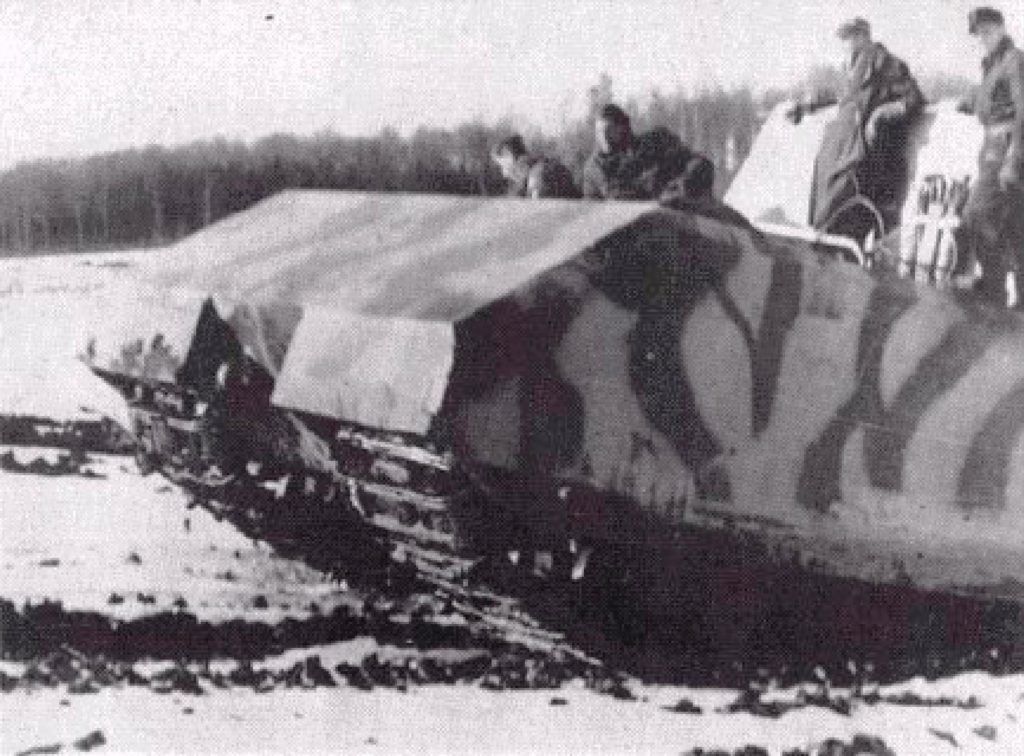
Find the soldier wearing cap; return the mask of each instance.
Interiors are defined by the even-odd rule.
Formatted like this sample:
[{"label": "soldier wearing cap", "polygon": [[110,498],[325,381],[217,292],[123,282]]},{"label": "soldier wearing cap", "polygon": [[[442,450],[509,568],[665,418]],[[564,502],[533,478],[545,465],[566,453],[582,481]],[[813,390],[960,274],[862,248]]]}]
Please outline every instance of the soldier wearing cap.
[{"label": "soldier wearing cap", "polygon": [[1016,307],[1020,300],[1018,279],[1024,255],[1024,92],[1024,52],[1017,48],[1006,31],[1002,12],[989,7],[980,7],[969,13],[969,32],[978,38],[985,54],[982,63],[983,79],[967,108],[975,112],[984,127],[985,135],[979,158],[978,176],[971,193],[965,219],[965,226],[983,271],[982,284],[985,291],[1011,307]]},{"label": "soldier wearing cap", "polygon": [[560,162],[550,158],[535,156],[528,153],[524,141],[520,135],[513,134],[500,142],[492,152],[492,158],[499,168],[508,185],[509,196],[533,198],[578,198],[579,194],[569,170]]},{"label": "soldier wearing cap", "polygon": [[[924,97],[905,63],[872,39],[870,23],[859,17],[841,24],[836,34],[847,46],[844,87],[838,96],[818,101],[815,106],[838,102],[838,113],[826,129],[815,163],[809,210],[809,223],[815,228],[860,236],[871,228],[871,219],[856,220],[851,228],[836,225],[842,206],[855,195],[864,195],[877,207],[888,226],[896,222],[905,190],[907,168],[905,155],[908,123],[923,109]],[[798,107],[791,111],[792,119],[798,123],[804,108]]]},{"label": "soldier wearing cap", "polygon": [[583,183],[583,197],[592,199],[657,200],[667,191],[696,201],[711,197],[714,179],[714,166],[707,158],[688,148],[668,129],[660,128],[641,134],[634,134],[628,115],[617,105],[608,104],[600,110],[595,121],[595,135],[596,147],[584,166]]}]

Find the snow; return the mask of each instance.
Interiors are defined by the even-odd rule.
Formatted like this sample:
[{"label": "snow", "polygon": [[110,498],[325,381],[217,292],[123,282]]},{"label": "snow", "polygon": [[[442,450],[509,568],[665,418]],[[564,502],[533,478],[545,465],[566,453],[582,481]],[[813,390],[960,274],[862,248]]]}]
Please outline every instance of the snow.
[{"label": "snow", "polygon": [[[298,562],[277,558],[265,544],[254,543],[201,508],[186,510],[187,495],[158,476],[141,477],[130,458],[94,455],[95,463],[86,466],[104,478],[72,476],[41,476],[0,472],[0,596],[21,605],[24,601],[60,600],[67,609],[91,610],[122,618],[169,610],[177,598],[183,598],[196,618],[213,621],[237,617],[243,611],[252,620],[274,622],[285,616],[306,617],[314,600],[325,611],[351,600],[338,584]],[[35,457],[54,458],[54,450],[16,450],[20,462]],[[251,608],[258,595],[267,598],[267,609]],[[112,593],[124,598],[123,604],[107,603]]]},{"label": "snow", "polygon": [[[161,695],[139,688],[105,688],[92,695],[73,695],[62,689],[19,690],[0,695],[0,752],[9,753],[52,743],[69,744],[97,729],[106,737],[105,750],[120,753],[162,752],[529,753],[679,753],[694,747],[738,748],[753,742],[776,754],[834,737],[848,740],[860,732],[881,738],[898,754],[1020,754],[1024,748],[1024,674],[1001,678],[975,672],[934,682],[916,679],[880,690],[881,695],[911,692],[926,698],[978,699],[979,708],[856,704],[851,717],[820,707],[801,707],[774,719],[726,711],[738,691],[630,684],[639,701],[622,701],[573,683],[559,690],[495,692],[471,685],[413,686],[406,692],[377,687],[370,693],[347,687],[255,692],[247,689],[209,690],[205,696]],[[124,618],[166,609],[180,595],[199,618],[273,620],[287,614],[301,617],[303,605],[314,599],[325,607],[346,601],[345,592],[302,564],[278,558],[199,509],[185,510],[185,495],[156,476],[140,477],[128,458],[97,456],[89,467],[106,478],[56,477],[0,473],[0,596],[17,601],[55,599],[72,608],[89,609]],[[261,668],[282,670],[315,653],[329,670],[340,662],[356,663],[373,652],[383,659],[416,653],[362,637],[350,641],[290,650],[259,662]],[[700,716],[667,711],[684,697],[704,710]],[[18,461],[55,456],[55,450],[15,449]],[[796,701],[799,689],[773,691],[765,700]],[[154,594],[157,605],[141,605],[132,598],[138,592]],[[252,609],[253,597],[262,594],[270,598],[268,610]],[[112,591],[126,595],[125,603],[111,607],[105,600]],[[228,568],[239,578],[228,583],[213,577]],[[935,733],[951,735],[961,747],[958,751]],[[43,568],[39,563],[56,557],[60,565]],[[153,672],[170,662],[150,662]],[[20,665],[4,663],[9,674]],[[228,669],[234,661],[213,662]]]},{"label": "snow", "polygon": [[74,420],[107,416],[119,422],[126,422],[123,406],[116,392],[87,369],[75,356],[84,345],[86,335],[109,317],[114,302],[130,298],[135,282],[132,274],[141,253],[105,253],[85,256],[51,256],[0,260],[0,373],[0,414],[34,415],[59,420]]},{"label": "snow", "polygon": [[[310,691],[276,690],[265,694],[233,689],[200,696],[160,695],[133,689],[106,689],[97,694],[73,696],[58,691],[16,692],[0,697],[1,750],[11,752],[52,742],[71,742],[98,728],[103,732],[113,752],[169,752],[180,753],[238,752],[349,753],[678,753],[691,748],[737,748],[755,742],[774,754],[796,747],[807,747],[831,737],[850,740],[860,732],[882,738],[896,754],[1020,754],[1024,744],[1019,696],[1024,680],[970,679],[970,685],[989,703],[981,709],[968,710],[882,705],[860,707],[849,718],[827,710],[807,707],[774,720],[715,710],[731,697],[726,692],[663,688],[642,689],[647,700],[624,702],[574,685],[555,691],[492,692],[468,685],[415,687],[404,693],[386,688],[365,692],[343,687]],[[702,715],[682,714],[664,709],[685,696],[705,710]],[[954,737],[958,750],[932,730]],[[985,737],[985,728],[994,728],[994,741]],[[554,698],[564,699],[565,705],[551,705]]]}]

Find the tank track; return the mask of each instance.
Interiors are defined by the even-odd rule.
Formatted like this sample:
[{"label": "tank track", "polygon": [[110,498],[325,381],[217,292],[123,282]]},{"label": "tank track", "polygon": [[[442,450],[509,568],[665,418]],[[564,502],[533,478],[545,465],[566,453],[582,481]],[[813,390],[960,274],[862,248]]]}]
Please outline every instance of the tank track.
[{"label": "tank track", "polygon": [[[876,586],[811,574],[797,567],[769,569],[756,544],[746,546],[727,533],[696,532],[666,537],[659,522],[637,530],[642,517],[634,508],[579,498],[565,487],[519,489],[513,500],[558,499],[556,507],[517,505],[502,493],[501,481],[483,480],[425,440],[297,416],[266,406],[232,426],[224,410],[179,387],[112,377],[128,399],[140,470],[162,474],[192,493],[194,504],[232,522],[242,532],[346,581],[369,577],[372,586],[425,587],[462,615],[484,624],[497,636],[594,660],[564,640],[580,637],[588,652],[610,660],[634,645],[633,636],[688,665],[686,674],[698,678],[750,674],[733,659],[757,658],[757,666],[775,667],[794,678],[836,651],[820,641],[821,627],[832,628],[849,653],[880,657],[877,669],[895,677],[917,671],[988,666],[990,648],[999,647],[998,666],[1019,669],[1024,662],[1024,636],[999,630],[1016,624],[1019,612],[996,603],[928,596],[904,586]],[[971,616],[979,631],[970,637],[930,641],[936,617]],[[862,639],[853,643],[840,630],[849,622],[848,607],[870,606],[881,629],[862,628]],[[542,509],[564,511],[568,524],[564,530],[543,521]],[[906,636],[892,647],[874,641],[886,627]],[[604,522],[602,531],[573,524],[576,517]],[[832,673],[843,675],[845,660],[834,660]]]},{"label": "tank track", "polygon": [[319,459],[305,459],[299,439],[315,435],[298,419],[271,409],[260,428],[253,422],[244,429],[261,436],[279,426],[286,428],[288,439],[275,438],[285,454],[258,454],[250,447],[243,463],[226,459],[215,447],[234,444],[212,408],[187,391],[168,385],[156,386],[134,381],[125,383],[133,434],[137,441],[136,459],[143,473],[156,471],[193,492],[201,500],[218,502],[218,506],[226,507],[241,494],[269,493],[271,500],[292,506],[314,505],[339,509],[413,551],[437,551],[454,559],[465,547],[451,510],[465,505],[475,493],[469,479],[459,473],[450,460],[424,445],[416,445],[405,439],[342,427],[329,439],[319,439],[328,452]]},{"label": "tank track", "polygon": [[[157,472],[190,492],[193,504],[231,522],[249,537],[265,540],[284,553],[292,552],[341,579],[371,572],[376,584],[419,582],[444,599],[456,613],[489,627],[496,637],[571,656],[591,667],[603,665],[564,642],[564,634],[543,627],[522,608],[520,600],[492,582],[476,580],[480,567],[496,556],[479,551],[467,525],[487,515],[487,498],[473,479],[450,458],[423,440],[350,427],[333,427],[329,440],[321,427],[315,434],[303,420],[270,408],[261,429],[249,426],[256,433],[290,427],[294,432],[280,455],[247,459],[244,466],[227,469],[211,437],[223,432],[218,413],[192,393],[178,387],[116,377],[114,382],[127,398],[139,469],[144,474]],[[297,448],[312,435],[321,441],[319,459],[311,459]],[[508,567],[520,555],[503,553],[499,557]]]}]

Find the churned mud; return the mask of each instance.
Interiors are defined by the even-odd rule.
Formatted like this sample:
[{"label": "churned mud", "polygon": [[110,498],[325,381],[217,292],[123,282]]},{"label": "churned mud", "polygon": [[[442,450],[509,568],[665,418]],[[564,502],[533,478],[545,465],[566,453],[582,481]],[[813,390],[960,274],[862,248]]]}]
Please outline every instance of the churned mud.
[{"label": "churned mud", "polygon": [[[596,554],[582,581],[539,576],[498,556],[474,564],[460,577],[424,576],[393,560],[382,542],[347,519],[292,502],[198,500],[156,476],[140,477],[130,457],[31,447],[4,447],[0,513],[4,525],[0,569],[0,708],[4,752],[154,751],[269,750],[568,752],[627,749],[692,754],[925,754],[956,745],[964,752],[1012,753],[1023,737],[1015,617],[1006,607],[977,603],[977,613],[957,614],[964,605],[942,597],[830,584],[803,589],[759,572],[731,572],[711,543],[692,550],[706,588],[690,590],[675,612],[611,570],[616,564],[638,569],[629,553]],[[748,580],[763,595],[789,597],[789,625],[770,612],[758,621],[721,598]],[[940,632],[938,638],[869,638],[869,630],[897,610]],[[271,727],[277,740],[255,735]],[[662,566],[650,559],[647,576]]]}]

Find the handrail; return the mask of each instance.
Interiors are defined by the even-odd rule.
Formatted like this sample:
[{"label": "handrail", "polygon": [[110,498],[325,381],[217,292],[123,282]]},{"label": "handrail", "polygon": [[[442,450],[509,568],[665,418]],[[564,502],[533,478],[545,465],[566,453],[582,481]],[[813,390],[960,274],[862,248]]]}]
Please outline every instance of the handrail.
[{"label": "handrail", "polygon": [[878,236],[883,236],[886,231],[884,219],[874,203],[869,200],[866,196],[858,193],[841,204],[839,208],[831,214],[822,228],[831,229],[846,212],[855,207],[861,207],[867,210],[872,216]]},{"label": "handrail", "polygon": [[809,227],[802,227],[759,221],[753,221],[753,225],[764,233],[791,238],[815,244],[842,249],[860,266],[865,266],[866,258],[862,249],[854,240],[841,235],[825,233]]}]

